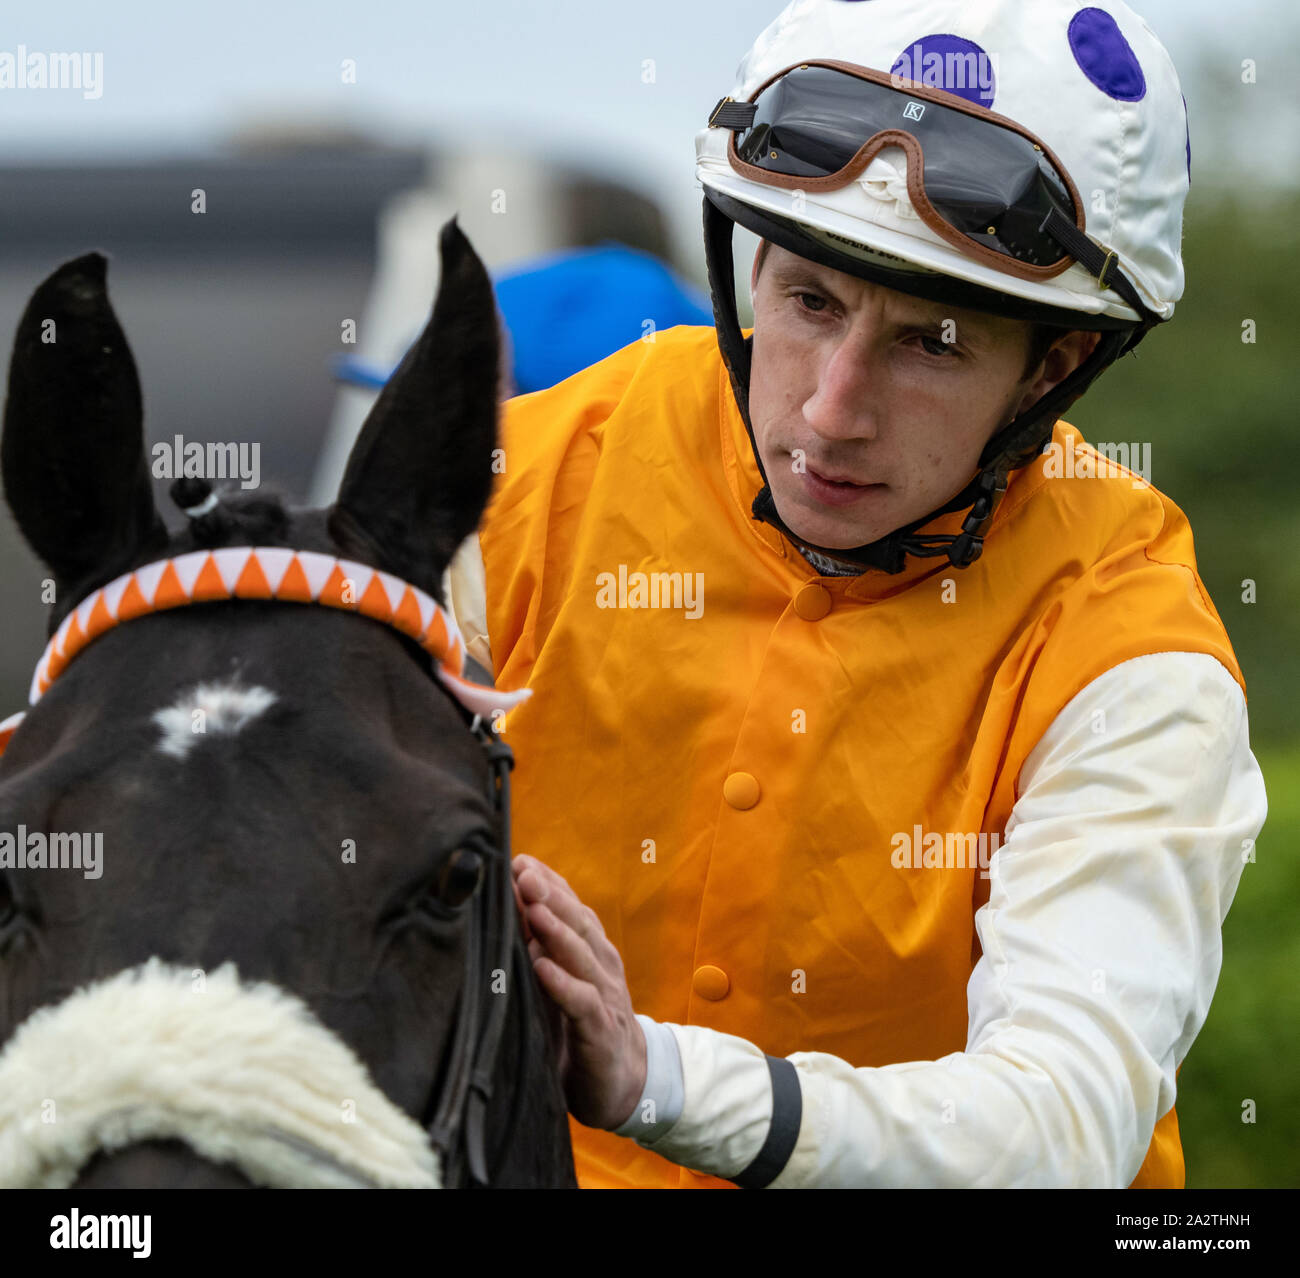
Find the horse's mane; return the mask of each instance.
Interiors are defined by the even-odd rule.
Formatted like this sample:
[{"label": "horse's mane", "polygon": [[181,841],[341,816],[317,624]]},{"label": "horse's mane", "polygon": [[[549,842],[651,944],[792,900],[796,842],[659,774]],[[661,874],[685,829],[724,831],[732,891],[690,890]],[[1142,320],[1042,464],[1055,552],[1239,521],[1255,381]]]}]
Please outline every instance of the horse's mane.
[{"label": "horse's mane", "polygon": [[[211,512],[188,519],[188,528],[180,534],[180,541],[192,541],[194,549],[211,549],[234,545],[261,544],[277,544],[283,542],[288,534],[291,513],[283,495],[275,490],[246,493],[234,490],[217,493],[219,500]],[[184,496],[177,496],[178,485],[173,485],[173,496],[180,504],[186,500]]]},{"label": "horse's mane", "polygon": [[[292,546],[297,549],[331,551],[331,546],[324,528],[324,513],[291,508],[280,491],[270,488],[249,493],[238,489],[219,491],[217,504],[205,514],[190,517],[179,530],[169,533],[158,519],[155,536],[145,543],[130,560],[107,564],[99,573],[78,582],[64,592],[48,618],[47,631],[52,635],[67,614],[88,595],[123,572],[156,560],[193,551],[244,545]],[[174,481],[171,488],[173,500],[182,508],[202,502],[213,488],[204,480],[186,479]]]}]

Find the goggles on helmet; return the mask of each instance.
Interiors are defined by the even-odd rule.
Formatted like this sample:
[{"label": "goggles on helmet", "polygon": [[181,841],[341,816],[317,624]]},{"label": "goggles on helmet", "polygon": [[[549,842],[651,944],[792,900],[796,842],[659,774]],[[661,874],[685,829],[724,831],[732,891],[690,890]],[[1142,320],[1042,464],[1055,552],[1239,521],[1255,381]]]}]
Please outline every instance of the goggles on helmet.
[{"label": "goggles on helmet", "polygon": [[760,86],[748,103],[724,98],[710,115],[710,126],[733,130],[727,153],[732,168],[742,176],[767,186],[810,192],[838,190],[853,182],[881,150],[896,145],[907,154],[907,191],[918,215],[939,237],[975,260],[1025,280],[1050,280],[1077,261],[1142,315],[1150,314],[1117,264],[1117,257],[1086,237],[1084,203],[1064,166],[1044,143],[1010,120],[949,93],[844,62],[812,61],[787,68]]}]

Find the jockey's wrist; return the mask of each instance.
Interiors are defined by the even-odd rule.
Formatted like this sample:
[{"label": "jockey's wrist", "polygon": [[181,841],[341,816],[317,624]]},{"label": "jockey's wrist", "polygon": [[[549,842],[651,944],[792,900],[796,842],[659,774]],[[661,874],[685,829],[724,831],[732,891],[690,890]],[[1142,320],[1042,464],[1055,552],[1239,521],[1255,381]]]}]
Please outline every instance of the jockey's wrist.
[{"label": "jockey's wrist", "polygon": [[644,1033],[646,1049],[646,1081],[640,1097],[627,1119],[614,1130],[616,1134],[633,1138],[642,1143],[659,1139],[674,1125],[681,1114],[684,1101],[684,1079],[679,1049],[671,1028],[639,1013],[636,1018]]}]

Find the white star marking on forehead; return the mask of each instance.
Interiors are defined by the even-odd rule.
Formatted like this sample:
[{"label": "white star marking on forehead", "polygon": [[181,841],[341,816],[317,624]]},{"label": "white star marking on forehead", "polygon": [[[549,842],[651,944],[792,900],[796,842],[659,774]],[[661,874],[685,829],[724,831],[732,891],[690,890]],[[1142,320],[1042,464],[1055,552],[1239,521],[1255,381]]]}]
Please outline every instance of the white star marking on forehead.
[{"label": "white star marking on forehead", "polygon": [[163,731],[157,749],[176,758],[185,758],[194,745],[208,735],[233,736],[275,702],[276,696],[263,686],[240,687],[232,683],[199,684],[182,693],[173,704],[153,714],[153,722]]}]

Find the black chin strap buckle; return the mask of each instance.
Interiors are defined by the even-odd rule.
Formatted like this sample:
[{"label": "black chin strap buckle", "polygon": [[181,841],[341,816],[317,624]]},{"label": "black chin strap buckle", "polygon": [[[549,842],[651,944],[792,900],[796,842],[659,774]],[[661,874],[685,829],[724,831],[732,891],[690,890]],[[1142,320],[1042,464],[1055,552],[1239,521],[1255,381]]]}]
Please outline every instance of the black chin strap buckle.
[{"label": "black chin strap buckle", "polygon": [[953,567],[966,568],[981,557],[983,549],[983,541],[998,505],[1008,486],[1008,475],[1000,465],[981,471],[978,481],[977,495],[973,505],[963,522],[962,531],[948,549],[948,557]]}]

